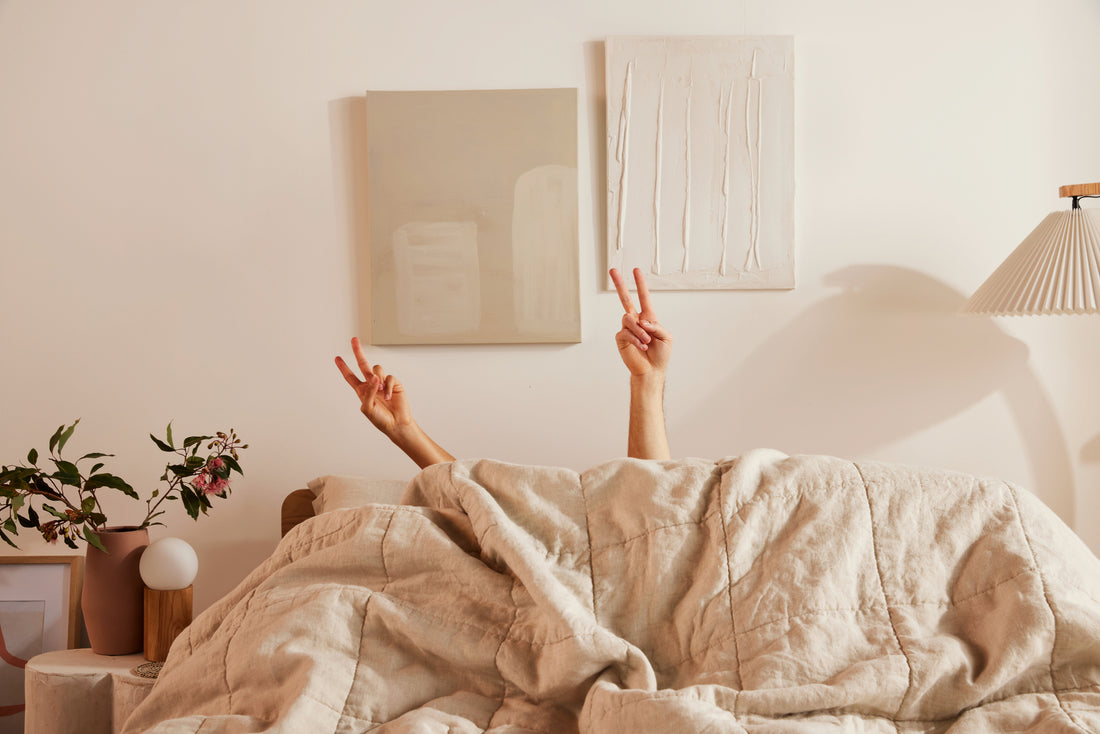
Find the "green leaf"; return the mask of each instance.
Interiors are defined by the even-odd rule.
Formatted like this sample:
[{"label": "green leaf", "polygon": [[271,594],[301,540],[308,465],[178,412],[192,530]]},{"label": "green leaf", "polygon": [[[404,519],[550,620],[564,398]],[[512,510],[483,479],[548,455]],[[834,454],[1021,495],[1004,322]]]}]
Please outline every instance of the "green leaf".
[{"label": "green leaf", "polygon": [[97,452],[94,452],[83,455],[80,459],[77,460],[78,462],[86,459],[95,458],[111,457],[115,455],[113,454]]},{"label": "green leaf", "polygon": [[27,459],[29,464],[34,465],[37,463],[38,453],[36,449],[31,449],[28,454]]},{"label": "green leaf", "polygon": [[64,542],[66,546],[74,550],[78,549],[78,547],[73,540],[68,537],[69,536],[64,536]]},{"label": "green leaf", "polygon": [[3,523],[3,530],[9,533],[14,534],[18,534],[18,529],[14,520],[10,517]]},{"label": "green leaf", "polygon": [[239,464],[237,460],[232,457],[228,455],[223,455],[221,458],[231,470],[235,471],[243,475],[243,471]]},{"label": "green leaf", "polygon": [[82,512],[87,513],[91,513],[95,508],[96,504],[96,500],[94,496],[89,496],[84,499],[81,506]]},{"label": "green leaf", "polygon": [[112,474],[106,473],[92,475],[83,486],[86,491],[93,491],[101,487],[108,487],[122,492],[128,496],[136,499],[140,499],[136,491],[125,481],[121,478]]},{"label": "green leaf", "polygon": [[51,437],[49,443],[49,449],[51,453],[53,453],[62,434],[65,431],[66,427],[63,423],[55,432]]},{"label": "green leaf", "polygon": [[185,439],[183,446],[186,449],[196,445],[201,444],[205,440],[211,437],[208,436],[192,436]]},{"label": "green leaf", "polygon": [[167,427],[166,432],[166,436],[168,445],[174,448],[174,443],[172,433],[172,425],[170,421]]},{"label": "green leaf", "polygon": [[171,465],[167,468],[178,477],[185,477],[193,475],[196,471],[184,465],[180,465]]},{"label": "green leaf", "polygon": [[2,531],[0,531],[0,540],[2,540],[14,548],[18,549],[18,546]]},{"label": "green leaf", "polygon": [[189,488],[184,487],[181,491],[180,495],[188,514],[193,520],[197,520],[200,507],[197,495]]},{"label": "green leaf", "polygon": [[79,470],[75,464],[64,460],[57,459],[52,461],[56,464],[58,470],[52,477],[64,485],[79,487],[81,482]]},{"label": "green leaf", "polygon": [[170,453],[174,452],[175,450],[172,445],[167,444],[156,437],[150,433],[150,437],[160,450]]},{"label": "green leaf", "polygon": [[94,474],[105,465],[102,463],[98,463],[94,465],[93,466],[90,471],[89,474]]},{"label": "green leaf", "polygon": [[53,478],[36,474],[28,477],[29,482],[33,485],[35,490],[46,496],[56,499],[62,498],[62,494],[50,483],[46,480]]},{"label": "green leaf", "polygon": [[102,544],[98,535],[87,527],[83,527],[83,536],[86,541],[103,552],[108,553],[106,549]]},{"label": "green leaf", "polygon": [[79,423],[79,419],[66,429],[64,431],[59,438],[57,445],[57,451],[59,455],[63,450],[65,445],[71,436],[72,436],[76,426]]},{"label": "green leaf", "polygon": [[195,456],[188,456],[185,461],[187,467],[192,468],[200,468],[205,466],[206,462],[203,458]]},{"label": "green leaf", "polygon": [[57,518],[63,520],[69,520],[66,514],[55,509],[51,506],[46,504],[42,504],[42,509]]},{"label": "green leaf", "polygon": [[39,518],[33,507],[28,507],[27,517],[17,516],[18,523],[26,528],[37,528],[39,525]]}]

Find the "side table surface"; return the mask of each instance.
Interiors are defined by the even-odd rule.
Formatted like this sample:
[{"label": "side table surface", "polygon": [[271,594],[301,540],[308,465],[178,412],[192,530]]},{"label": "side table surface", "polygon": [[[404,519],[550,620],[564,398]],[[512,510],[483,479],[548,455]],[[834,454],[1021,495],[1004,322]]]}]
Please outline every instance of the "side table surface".
[{"label": "side table surface", "polygon": [[116,734],[130,714],[151,690],[156,680],[135,675],[130,671],[148,661],[140,654],[117,656],[98,655],[88,649],[54,651],[35,656],[26,665],[26,734]]}]

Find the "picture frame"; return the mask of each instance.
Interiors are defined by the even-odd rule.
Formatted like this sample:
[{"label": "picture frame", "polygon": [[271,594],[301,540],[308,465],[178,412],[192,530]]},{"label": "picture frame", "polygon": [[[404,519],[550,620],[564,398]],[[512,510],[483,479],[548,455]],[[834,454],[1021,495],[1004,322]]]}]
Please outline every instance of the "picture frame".
[{"label": "picture frame", "polygon": [[84,556],[75,555],[36,556],[0,556],[0,734],[22,732],[24,721],[24,670],[27,662],[35,655],[55,650],[76,648],[80,638],[80,600],[83,577]]},{"label": "picture frame", "polygon": [[394,345],[577,343],[581,342],[578,200],[578,90],[574,88],[366,91],[366,185],[367,237],[359,249],[362,324],[368,325],[371,345]]}]

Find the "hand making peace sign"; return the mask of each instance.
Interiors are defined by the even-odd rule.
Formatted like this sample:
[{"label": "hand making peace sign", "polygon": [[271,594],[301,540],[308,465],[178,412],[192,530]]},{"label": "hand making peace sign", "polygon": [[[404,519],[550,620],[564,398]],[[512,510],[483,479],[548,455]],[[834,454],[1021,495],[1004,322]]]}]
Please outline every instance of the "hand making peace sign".
[{"label": "hand making peace sign", "polygon": [[633,273],[638,290],[639,310],[635,309],[632,297],[622,276],[617,269],[611,268],[610,273],[625,311],[620,331],[616,335],[616,341],[622,360],[632,375],[639,376],[657,371],[664,372],[670,357],[672,339],[670,333],[659,324],[641,268],[634,268]]},{"label": "hand making peace sign", "polygon": [[354,389],[361,404],[361,411],[375,427],[387,435],[391,435],[402,426],[413,422],[409,404],[402,384],[392,375],[387,375],[380,365],[371,366],[363,350],[359,339],[355,337],[352,341],[352,349],[359,368],[363,376],[361,381],[340,356],[336,357],[336,364],[347,383]]},{"label": "hand making peace sign", "polygon": [[353,338],[352,349],[363,379],[359,378],[341,357],[337,356],[335,362],[346,382],[353,388],[360,403],[361,411],[373,425],[389,438],[422,468],[432,464],[453,461],[454,457],[428,436],[413,419],[404,387],[393,375],[388,375],[379,364],[371,365],[358,338]]}]

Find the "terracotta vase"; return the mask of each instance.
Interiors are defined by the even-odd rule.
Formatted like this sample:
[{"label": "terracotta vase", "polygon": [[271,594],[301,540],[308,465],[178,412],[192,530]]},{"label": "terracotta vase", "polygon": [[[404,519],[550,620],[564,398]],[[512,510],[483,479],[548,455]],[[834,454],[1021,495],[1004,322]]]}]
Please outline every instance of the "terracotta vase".
[{"label": "terracotta vase", "polygon": [[91,545],[87,547],[81,603],[85,624],[93,652],[104,655],[121,655],[139,652],[143,649],[143,596],[144,588],[139,569],[140,557],[149,543],[148,529],[130,526],[104,528],[96,532],[107,554]]}]

